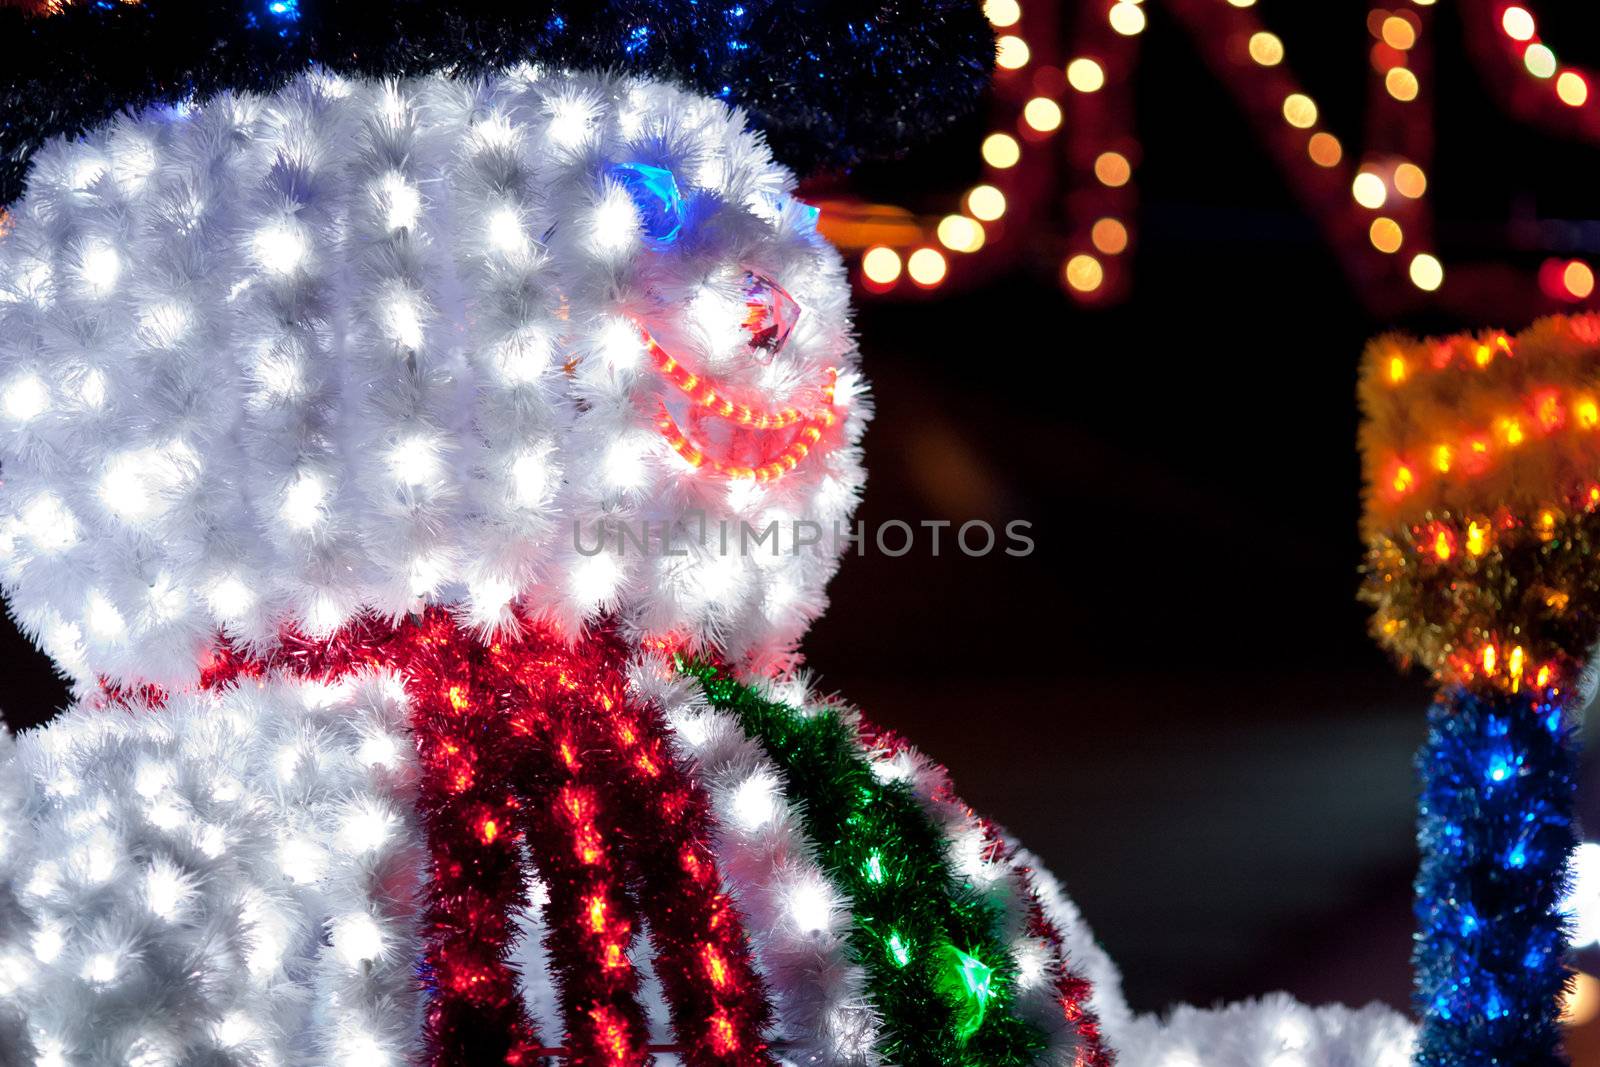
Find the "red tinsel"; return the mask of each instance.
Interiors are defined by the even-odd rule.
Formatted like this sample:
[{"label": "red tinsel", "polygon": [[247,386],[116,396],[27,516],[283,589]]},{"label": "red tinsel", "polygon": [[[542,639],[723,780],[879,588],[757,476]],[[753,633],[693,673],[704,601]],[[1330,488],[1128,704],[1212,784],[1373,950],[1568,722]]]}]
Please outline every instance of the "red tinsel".
[{"label": "red tinsel", "polygon": [[[670,754],[660,712],[627,696],[628,647],[608,628],[571,641],[538,625],[488,644],[461,629],[449,612],[436,609],[393,626],[365,618],[323,641],[288,635],[266,661],[220,649],[205,675],[206,686],[237,684],[273,668],[328,682],[368,666],[394,671],[405,681],[423,776],[420,801],[433,861],[426,921],[426,969],[433,992],[426,1019],[430,1061],[436,1067],[528,1063],[552,1053],[582,1065],[635,1065],[649,1060],[648,1030],[633,959],[642,917],[650,931],[655,964],[670,1010],[678,1050],[691,1065],[771,1064],[763,1033],[770,1019],[765,991],[752,966],[743,923],[724,891],[709,842],[709,802]],[[563,1049],[542,1045],[524,1009],[509,957],[531,872],[548,886],[546,944],[564,1015]]]}]

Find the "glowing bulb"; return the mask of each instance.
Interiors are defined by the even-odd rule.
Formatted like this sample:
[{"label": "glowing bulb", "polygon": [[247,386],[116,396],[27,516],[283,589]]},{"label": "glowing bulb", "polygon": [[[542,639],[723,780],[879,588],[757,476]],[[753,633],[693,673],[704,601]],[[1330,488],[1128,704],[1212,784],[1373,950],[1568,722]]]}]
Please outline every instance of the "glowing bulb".
[{"label": "glowing bulb", "polygon": [[778,815],[777,781],[771,774],[759,770],[735,788],[730,797],[730,812],[733,819],[745,831],[756,831]]},{"label": "glowing bulb", "polygon": [[1108,255],[1116,255],[1122,253],[1127,248],[1129,241],[1128,231],[1124,224],[1118,219],[1107,217],[1096,221],[1091,229],[1091,241],[1097,250]]},{"label": "glowing bulb", "polygon": [[1094,172],[1098,180],[1107,187],[1116,188],[1125,185],[1131,178],[1131,165],[1127,157],[1118,152],[1109,151],[1100,154],[1094,161]]},{"label": "glowing bulb", "polygon": [[618,253],[627,250],[635,240],[638,228],[638,215],[632,199],[619,187],[610,190],[596,207],[591,222],[591,233],[594,244],[601,252]]},{"label": "glowing bulb", "polygon": [[1573,260],[1567,264],[1562,275],[1562,283],[1568,293],[1576,299],[1582,300],[1590,296],[1594,291],[1596,279],[1593,270],[1585,263],[1579,260]]},{"label": "glowing bulb", "polygon": [[235,619],[243,615],[255,602],[255,593],[237,576],[228,575],[213,583],[206,593],[206,599],[212,611],[223,620]]},{"label": "glowing bulb", "polygon": [[913,251],[907,260],[907,272],[913,282],[922,287],[932,287],[941,283],[946,276],[948,269],[946,258],[935,249],[924,247]]},{"label": "glowing bulb", "polygon": [[36,374],[28,373],[15,378],[5,386],[3,396],[0,400],[8,417],[18,422],[27,422],[44,412],[49,406],[49,394],[44,382]]},{"label": "glowing bulb", "polygon": [[1238,8],[1246,8],[1254,6],[1256,0],[1228,0],[1231,6]]},{"label": "glowing bulb", "polygon": [[1062,122],[1062,112],[1060,107],[1053,99],[1041,96],[1032,98],[1024,105],[1023,114],[1024,121],[1032,128],[1040,132],[1050,132],[1059,128]]},{"label": "glowing bulb", "polygon": [[1556,59],[1553,52],[1546,46],[1542,44],[1531,44],[1524,53],[1524,64],[1529,73],[1540,78],[1549,78],[1555,74],[1557,67]]},{"label": "glowing bulb", "polygon": [[529,451],[521,454],[513,461],[511,469],[514,501],[517,507],[529,508],[538,506],[544,499],[549,480],[549,470],[545,452]]},{"label": "glowing bulb", "polygon": [[1573,107],[1582,107],[1587,100],[1589,93],[1587,82],[1581,74],[1570,70],[1561,73],[1557,79],[1556,86],[1557,95],[1563,103]]},{"label": "glowing bulb", "polygon": [[1030,50],[1023,38],[1013,35],[1002,35],[997,39],[996,64],[1003,69],[1012,70],[1018,69],[1026,65],[1030,58]]},{"label": "glowing bulb", "polygon": [[1291,93],[1283,100],[1282,111],[1285,120],[1292,126],[1302,129],[1309,128],[1316,124],[1318,112],[1314,101],[1307,95],[1300,93]]},{"label": "glowing bulb", "polygon": [[1079,254],[1071,257],[1067,262],[1063,270],[1064,277],[1070,287],[1079,292],[1088,293],[1097,290],[1103,282],[1104,274],[1101,264],[1095,257],[1085,254]]},{"label": "glowing bulb", "polygon": [[1020,146],[1016,139],[1005,133],[994,133],[985,138],[981,147],[981,155],[987,164],[997,169],[1007,169],[1017,164],[1021,154]]},{"label": "glowing bulb", "polygon": [[1362,171],[1357,174],[1352,183],[1352,197],[1363,207],[1375,210],[1383,206],[1387,198],[1387,188],[1382,178],[1376,173],[1369,171]]},{"label": "glowing bulb", "polygon": [[806,881],[792,888],[789,893],[789,912],[796,926],[802,933],[817,933],[829,929],[833,912],[833,902],[826,887],[818,881]]},{"label": "glowing bulb", "polygon": [[126,630],[126,623],[121,613],[107,596],[99,590],[90,590],[87,597],[85,615],[90,631],[100,638],[111,641],[121,638]]},{"label": "glowing bulb", "polygon": [[97,244],[87,250],[83,256],[81,270],[84,281],[94,293],[103,295],[111,289],[116,283],[121,271],[121,261],[115,250],[104,244]]},{"label": "glowing bulb", "polygon": [[38,549],[45,552],[55,552],[69,547],[78,540],[77,522],[72,513],[57,496],[50,493],[41,493],[33,498],[21,511],[20,517],[25,533]]},{"label": "glowing bulb", "polygon": [[306,243],[299,230],[285,223],[268,227],[257,232],[252,241],[253,252],[259,264],[271,274],[286,275],[297,269],[307,255]]},{"label": "glowing bulb", "polygon": [[1412,258],[1409,269],[1409,275],[1414,285],[1425,291],[1436,291],[1442,285],[1444,274],[1442,265],[1438,259],[1431,254],[1420,253]]},{"label": "glowing bulb", "polygon": [[108,952],[95,954],[87,958],[81,972],[82,977],[89,982],[102,985],[109,984],[115,980],[118,972],[118,958],[113,954]]},{"label": "glowing bulb", "polygon": [[323,517],[323,504],[326,497],[327,489],[323,479],[310,471],[302,471],[285,492],[279,514],[292,528],[304,530],[317,525]]},{"label": "glowing bulb", "polygon": [[1311,136],[1308,143],[1308,153],[1313,162],[1322,167],[1329,168],[1336,166],[1342,160],[1342,146],[1335,136],[1325,131],[1319,131]]},{"label": "glowing bulb", "polygon": [[314,842],[303,838],[288,838],[280,842],[277,857],[281,870],[294,884],[307,885],[314,883],[321,877],[325,867],[326,855],[323,849]]},{"label": "glowing bulb", "polygon": [[1133,36],[1142,32],[1146,27],[1146,17],[1140,7],[1128,0],[1121,0],[1113,5],[1108,14],[1108,19],[1111,26],[1117,33],[1127,36]]},{"label": "glowing bulb", "polygon": [[1519,6],[1511,6],[1506,9],[1502,16],[1502,27],[1505,33],[1514,40],[1527,41],[1532,39],[1536,31],[1535,20],[1530,12]]},{"label": "glowing bulb", "polygon": [[949,215],[940,221],[937,230],[939,242],[953,251],[968,253],[976,252],[983,246],[985,238],[983,227],[969,217],[962,215]]},{"label": "glowing bulb", "polygon": [[418,189],[409,183],[398,173],[391,173],[382,180],[380,190],[385,209],[385,221],[389,230],[410,229],[416,226],[421,211],[421,198]]},{"label": "glowing bulb", "polygon": [[377,960],[383,953],[385,941],[383,931],[371,915],[365,912],[355,912],[334,920],[331,932],[333,945],[342,960],[352,969],[358,969],[361,964]]},{"label": "glowing bulb", "polygon": [[528,250],[528,240],[523,230],[522,222],[515,210],[504,206],[491,214],[488,221],[487,234],[490,246],[500,252],[510,255],[522,254]]},{"label": "glowing bulb", "polygon": [[984,13],[992,25],[999,28],[1009,27],[1016,24],[1020,20],[1022,12],[1017,0],[985,0],[984,7]]},{"label": "glowing bulb", "polygon": [[1092,93],[1101,89],[1105,83],[1105,74],[1101,65],[1092,58],[1081,57],[1072,60],[1068,65],[1066,71],[1066,82],[1075,90],[1085,93]]},{"label": "glowing bulb", "polygon": [[1280,38],[1270,32],[1260,31],[1253,34],[1248,41],[1248,52],[1253,61],[1263,66],[1275,66],[1284,59],[1284,47]]},{"label": "glowing bulb", "polygon": [[1416,75],[1406,67],[1393,67],[1385,74],[1385,89],[1395,99],[1402,102],[1410,102],[1417,97],[1420,87]]},{"label": "glowing bulb", "polygon": [[901,256],[892,249],[881,245],[867,249],[862,258],[863,273],[869,281],[879,285],[890,285],[899,278],[902,268]]},{"label": "glowing bulb", "polygon": [[1003,193],[996,186],[984,184],[975,187],[967,194],[967,209],[976,218],[983,221],[996,221],[1004,215],[1006,208],[1006,201]]},{"label": "glowing bulb", "polygon": [[[376,803],[364,803],[354,807],[345,817],[339,830],[339,843],[341,848],[358,855],[376,852],[381,849],[391,836],[391,830],[396,820],[392,814]],[[365,760],[368,765],[383,764],[384,760]]]},{"label": "glowing bulb", "polygon": [[1372,244],[1378,251],[1391,254],[1399,250],[1403,242],[1403,232],[1398,223],[1386,217],[1380,217],[1373,220],[1369,229],[1369,237]]},{"label": "glowing bulb", "polygon": [[580,146],[589,138],[594,117],[588,104],[582,99],[566,98],[553,103],[551,119],[547,130],[549,138],[559,146],[570,149]]},{"label": "glowing bulb", "polygon": [[146,903],[152,913],[160,918],[169,920],[174,918],[189,892],[188,883],[178,868],[166,862],[158,861],[146,870],[145,887]]},{"label": "glowing bulb", "polygon": [[1419,198],[1425,193],[1427,186],[1426,176],[1422,169],[1415,164],[1407,162],[1397,166],[1393,178],[1395,187],[1401,195],[1411,199]]},{"label": "glowing bulb", "polygon": [[1398,15],[1393,15],[1384,20],[1381,27],[1381,36],[1384,43],[1399,51],[1407,51],[1415,45],[1417,38],[1416,29],[1408,19]]},{"label": "glowing bulb", "polygon": [[403,439],[390,450],[387,458],[390,472],[400,484],[416,487],[433,480],[438,476],[440,462],[435,441],[427,434],[416,434]]}]

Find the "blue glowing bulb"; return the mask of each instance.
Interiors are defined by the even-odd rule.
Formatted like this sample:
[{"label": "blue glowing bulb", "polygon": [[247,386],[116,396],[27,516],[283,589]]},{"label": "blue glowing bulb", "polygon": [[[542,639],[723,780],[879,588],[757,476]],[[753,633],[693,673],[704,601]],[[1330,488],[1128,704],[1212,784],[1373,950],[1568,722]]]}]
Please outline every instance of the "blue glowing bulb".
[{"label": "blue glowing bulb", "polygon": [[629,162],[610,165],[608,174],[627,192],[637,208],[645,234],[649,240],[658,245],[669,244],[678,238],[683,224],[684,204],[672,170],[646,164]]}]

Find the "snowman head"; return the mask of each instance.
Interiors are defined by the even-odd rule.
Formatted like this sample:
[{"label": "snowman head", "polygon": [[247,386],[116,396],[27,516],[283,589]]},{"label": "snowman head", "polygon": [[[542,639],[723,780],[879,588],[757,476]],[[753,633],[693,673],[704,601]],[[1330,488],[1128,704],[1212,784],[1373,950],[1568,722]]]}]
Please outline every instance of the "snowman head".
[{"label": "snowman head", "polygon": [[536,616],[572,629],[611,615],[641,635],[670,636],[764,665],[781,664],[816,613],[863,479],[856,443],[868,414],[851,337],[845,271],[762,143],[726,105],[653,81],[523,67],[480,82],[433,77],[390,83],[308,74],[271,96],[220,96],[194,108],[153,110],[44,149],[0,247],[0,577],[17,620],[75,679],[187,684],[218,639],[269,648],[287,628],[324,636],[364,611],[395,618],[429,603],[447,603],[487,634]]}]

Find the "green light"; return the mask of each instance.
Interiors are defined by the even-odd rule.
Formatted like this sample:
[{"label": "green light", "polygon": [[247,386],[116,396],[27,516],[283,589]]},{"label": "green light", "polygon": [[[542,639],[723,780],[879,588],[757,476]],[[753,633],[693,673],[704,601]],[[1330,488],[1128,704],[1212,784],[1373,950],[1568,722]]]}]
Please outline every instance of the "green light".
[{"label": "green light", "polygon": [[981,1028],[985,1018],[987,1006],[994,993],[992,988],[994,969],[975,957],[951,945],[948,949],[955,961],[954,973],[946,981],[956,1001],[958,1031],[963,1041],[969,1038]]},{"label": "green light", "polygon": [[904,967],[910,962],[910,947],[901,937],[897,931],[892,931],[888,943],[889,955],[898,967]]},{"label": "green light", "polygon": [[994,969],[984,964],[976,958],[958,949],[954,949],[959,962],[961,978],[970,996],[982,1003],[986,1003],[991,995],[991,982]]},{"label": "green light", "polygon": [[882,883],[884,879],[884,874],[881,855],[878,851],[874,850],[869,856],[864,866],[867,879],[873,883]]}]

